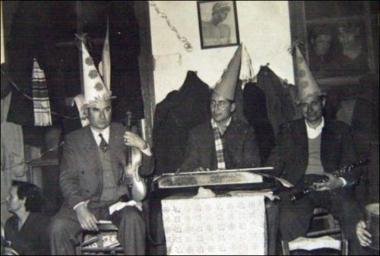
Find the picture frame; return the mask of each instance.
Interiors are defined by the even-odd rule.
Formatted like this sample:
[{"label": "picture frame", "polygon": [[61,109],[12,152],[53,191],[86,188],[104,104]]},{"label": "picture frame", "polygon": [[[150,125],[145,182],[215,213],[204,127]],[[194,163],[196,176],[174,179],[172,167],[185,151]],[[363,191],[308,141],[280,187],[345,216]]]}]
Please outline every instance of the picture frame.
[{"label": "picture frame", "polygon": [[[378,68],[378,48],[378,39],[377,32],[378,24],[377,20],[378,12],[378,3],[377,5],[367,1],[341,1],[329,2],[307,1],[290,1],[289,8],[292,46],[295,44],[299,45],[302,53],[303,53],[316,80],[323,89],[327,91],[333,88],[353,86],[349,88],[356,88],[360,83],[360,78],[369,73],[376,73]],[[330,47],[329,55],[322,58],[315,58],[316,49],[315,40],[316,34],[330,34],[330,43],[324,42],[319,50],[320,55]],[[294,68],[297,71],[295,56],[293,54]],[[340,34],[346,34],[340,39]]]},{"label": "picture frame", "polygon": [[199,26],[201,49],[205,49],[221,47],[235,46],[240,44],[238,22],[236,5],[236,1],[197,1],[198,18]]},{"label": "picture frame", "polygon": [[334,23],[329,23],[325,24],[321,23],[313,24],[307,24],[307,36],[308,50],[307,54],[310,65],[310,68],[316,78],[324,79],[334,77],[361,76],[369,71],[367,40],[365,25],[362,20],[341,21]]}]

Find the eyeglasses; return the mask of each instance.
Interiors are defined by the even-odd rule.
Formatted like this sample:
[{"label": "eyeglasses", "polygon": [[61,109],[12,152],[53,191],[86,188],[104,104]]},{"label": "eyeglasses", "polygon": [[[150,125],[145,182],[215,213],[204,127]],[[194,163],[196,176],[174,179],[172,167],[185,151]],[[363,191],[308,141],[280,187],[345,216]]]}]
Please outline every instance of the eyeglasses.
[{"label": "eyeglasses", "polygon": [[320,101],[316,100],[313,101],[309,103],[300,103],[299,106],[304,109],[308,108],[306,107],[310,107],[314,108],[319,106],[320,105]]},{"label": "eyeglasses", "polygon": [[225,100],[223,101],[216,101],[212,100],[210,105],[212,106],[210,107],[213,107],[226,108],[231,102]]}]

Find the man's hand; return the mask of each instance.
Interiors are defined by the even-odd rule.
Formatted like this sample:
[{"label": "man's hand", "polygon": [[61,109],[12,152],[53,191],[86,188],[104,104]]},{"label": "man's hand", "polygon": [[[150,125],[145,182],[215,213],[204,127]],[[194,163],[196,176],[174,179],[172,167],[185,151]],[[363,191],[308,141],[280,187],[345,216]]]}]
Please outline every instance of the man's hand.
[{"label": "man's hand", "polygon": [[96,218],[88,209],[86,204],[81,204],[75,209],[77,216],[79,222],[82,228],[82,229],[87,230],[94,231],[98,231],[97,223],[97,219]]},{"label": "man's hand", "polygon": [[368,247],[371,243],[371,235],[366,229],[366,225],[364,221],[359,221],[356,227],[356,234],[361,245],[361,246],[366,247]]},{"label": "man's hand", "polygon": [[325,175],[328,177],[328,181],[324,182],[317,182],[313,184],[314,187],[316,191],[325,191],[332,190],[343,187],[343,181],[337,177],[334,176],[334,175],[327,173],[323,175]]},{"label": "man's hand", "polygon": [[136,147],[142,151],[146,149],[147,149],[148,145],[141,137],[136,134],[132,132],[126,131],[123,137],[124,137],[124,144],[128,146],[132,146]]}]

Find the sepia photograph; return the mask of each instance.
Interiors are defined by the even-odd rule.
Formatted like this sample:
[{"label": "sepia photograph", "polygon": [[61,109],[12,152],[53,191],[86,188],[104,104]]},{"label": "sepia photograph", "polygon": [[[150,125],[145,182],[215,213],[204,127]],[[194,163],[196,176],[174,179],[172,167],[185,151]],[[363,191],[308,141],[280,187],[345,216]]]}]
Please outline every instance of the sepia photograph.
[{"label": "sepia photograph", "polygon": [[202,49],[238,45],[239,43],[239,36],[237,16],[236,7],[236,3],[233,1],[197,1],[198,13],[200,32],[201,43]]},{"label": "sepia photograph", "polygon": [[316,77],[323,78],[337,76],[362,75],[369,71],[368,60],[367,42],[365,32],[365,25],[361,22],[341,22],[341,23],[322,25],[311,25],[307,27],[308,33],[309,58],[310,66]]},{"label": "sepia photograph", "polygon": [[1,41],[1,255],[379,255],[379,1],[18,1],[0,1]]}]

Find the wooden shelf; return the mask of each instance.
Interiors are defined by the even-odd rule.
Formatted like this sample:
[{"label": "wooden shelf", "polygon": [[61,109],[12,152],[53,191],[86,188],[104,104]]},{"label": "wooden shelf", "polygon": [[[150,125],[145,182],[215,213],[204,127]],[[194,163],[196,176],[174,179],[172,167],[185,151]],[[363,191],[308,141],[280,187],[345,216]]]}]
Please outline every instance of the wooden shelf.
[{"label": "wooden shelf", "polygon": [[315,79],[323,86],[337,86],[346,85],[344,86],[351,85],[357,85],[359,84],[359,80],[361,76],[344,76],[340,77],[335,77]]},{"label": "wooden shelf", "polygon": [[323,17],[323,18],[308,20],[306,20],[306,24],[320,25],[329,24],[333,24],[349,22],[354,21],[360,21],[364,20],[365,17],[360,15],[356,15],[354,16],[345,17],[331,18]]},{"label": "wooden shelf", "polygon": [[51,166],[55,166],[59,165],[59,161],[58,158],[49,158],[47,159],[37,159],[30,162],[29,165],[32,168],[44,167]]}]

